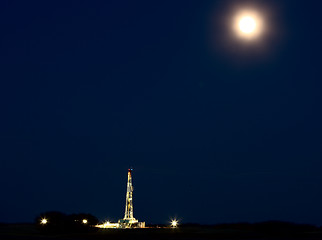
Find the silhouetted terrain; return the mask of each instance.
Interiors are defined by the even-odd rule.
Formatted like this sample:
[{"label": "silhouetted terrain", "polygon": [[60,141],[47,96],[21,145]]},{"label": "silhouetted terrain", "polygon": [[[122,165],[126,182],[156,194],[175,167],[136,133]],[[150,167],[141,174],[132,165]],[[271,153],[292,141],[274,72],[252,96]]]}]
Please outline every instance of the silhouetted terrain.
[{"label": "silhouetted terrain", "polygon": [[65,240],[70,239],[113,239],[118,240],[129,239],[134,240],[157,239],[185,239],[189,240],[214,239],[254,239],[282,239],[280,240],[303,239],[313,240],[316,239],[322,239],[322,229],[312,225],[296,224],[284,222],[270,221],[272,222],[253,223],[255,224],[245,223],[209,225],[189,224],[184,224],[175,229],[161,227],[161,225],[154,225],[155,228],[137,229],[99,229],[95,232],[87,232],[74,230],[73,232],[45,232],[41,230],[34,224],[0,224],[0,239],[34,239],[38,240],[53,239]]}]

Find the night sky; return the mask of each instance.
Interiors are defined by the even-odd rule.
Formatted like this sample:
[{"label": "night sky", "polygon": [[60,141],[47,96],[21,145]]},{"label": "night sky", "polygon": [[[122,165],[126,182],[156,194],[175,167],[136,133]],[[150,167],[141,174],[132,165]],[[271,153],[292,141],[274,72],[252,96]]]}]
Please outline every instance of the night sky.
[{"label": "night sky", "polygon": [[[0,8],[0,222],[32,222],[39,212],[54,210],[70,213],[88,212],[103,220],[107,219],[116,221],[124,216],[127,169],[133,166],[134,200],[134,216],[141,221],[152,223],[167,223],[170,218],[177,217],[183,222],[212,223],[278,220],[322,225],[322,60],[322,0],[299,1],[290,0],[234,1],[229,0],[215,1],[180,0],[144,1],[21,1],[1,0]],[[230,21],[235,9],[244,6],[253,6],[265,14],[267,21],[266,33],[258,40],[251,42],[242,41],[232,34]]]}]

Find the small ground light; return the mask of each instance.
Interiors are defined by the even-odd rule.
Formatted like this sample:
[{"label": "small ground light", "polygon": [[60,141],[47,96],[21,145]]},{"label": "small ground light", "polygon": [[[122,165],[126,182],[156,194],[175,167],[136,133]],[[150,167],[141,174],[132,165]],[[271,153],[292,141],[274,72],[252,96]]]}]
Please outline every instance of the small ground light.
[{"label": "small ground light", "polygon": [[46,218],[42,218],[44,219],[41,219],[41,224],[45,225],[46,223],[47,225],[48,221]]},{"label": "small ground light", "polygon": [[87,224],[88,222],[88,220],[87,219],[83,219],[82,222],[83,224]]},{"label": "small ground light", "polygon": [[172,220],[171,223],[171,227],[176,228],[178,225],[178,221],[176,220]]},{"label": "small ground light", "polygon": [[105,228],[109,227],[110,223],[111,222],[107,221],[103,224],[104,229]]}]

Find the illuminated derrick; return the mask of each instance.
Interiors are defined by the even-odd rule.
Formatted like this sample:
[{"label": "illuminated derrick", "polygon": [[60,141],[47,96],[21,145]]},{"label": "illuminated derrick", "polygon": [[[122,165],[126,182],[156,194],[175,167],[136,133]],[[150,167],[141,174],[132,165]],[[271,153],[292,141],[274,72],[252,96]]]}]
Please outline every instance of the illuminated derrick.
[{"label": "illuminated derrick", "polygon": [[145,222],[138,222],[138,220],[133,217],[133,195],[132,174],[132,169],[128,169],[128,170],[127,190],[126,195],[125,214],[123,219],[118,220],[118,223],[112,223],[108,221],[104,223],[97,225],[96,226],[96,227],[101,228],[145,228]]},{"label": "illuminated derrick", "polygon": [[132,169],[129,169],[128,172],[127,190],[126,197],[126,202],[125,211],[124,220],[132,220],[134,219],[133,214],[133,193],[132,176]]},{"label": "illuminated derrick", "polygon": [[138,220],[133,217],[133,194],[132,175],[132,169],[128,169],[128,179],[127,184],[126,201],[124,218],[120,220],[119,219],[119,223],[120,227],[125,228],[140,227],[144,227],[146,223],[142,222],[138,222]]}]

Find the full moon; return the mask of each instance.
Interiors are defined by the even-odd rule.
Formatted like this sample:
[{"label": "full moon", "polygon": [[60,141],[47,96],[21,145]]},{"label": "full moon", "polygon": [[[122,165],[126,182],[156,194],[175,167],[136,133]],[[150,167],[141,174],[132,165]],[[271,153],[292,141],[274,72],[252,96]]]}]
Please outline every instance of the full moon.
[{"label": "full moon", "polygon": [[244,17],[240,20],[239,25],[240,31],[241,31],[246,34],[249,34],[255,31],[256,27],[256,21],[251,17]]},{"label": "full moon", "polygon": [[238,37],[239,37],[246,40],[254,40],[258,38],[263,32],[264,25],[263,22],[263,16],[257,12],[253,10],[245,10],[237,13],[234,18],[234,24],[233,22],[234,29]]}]

